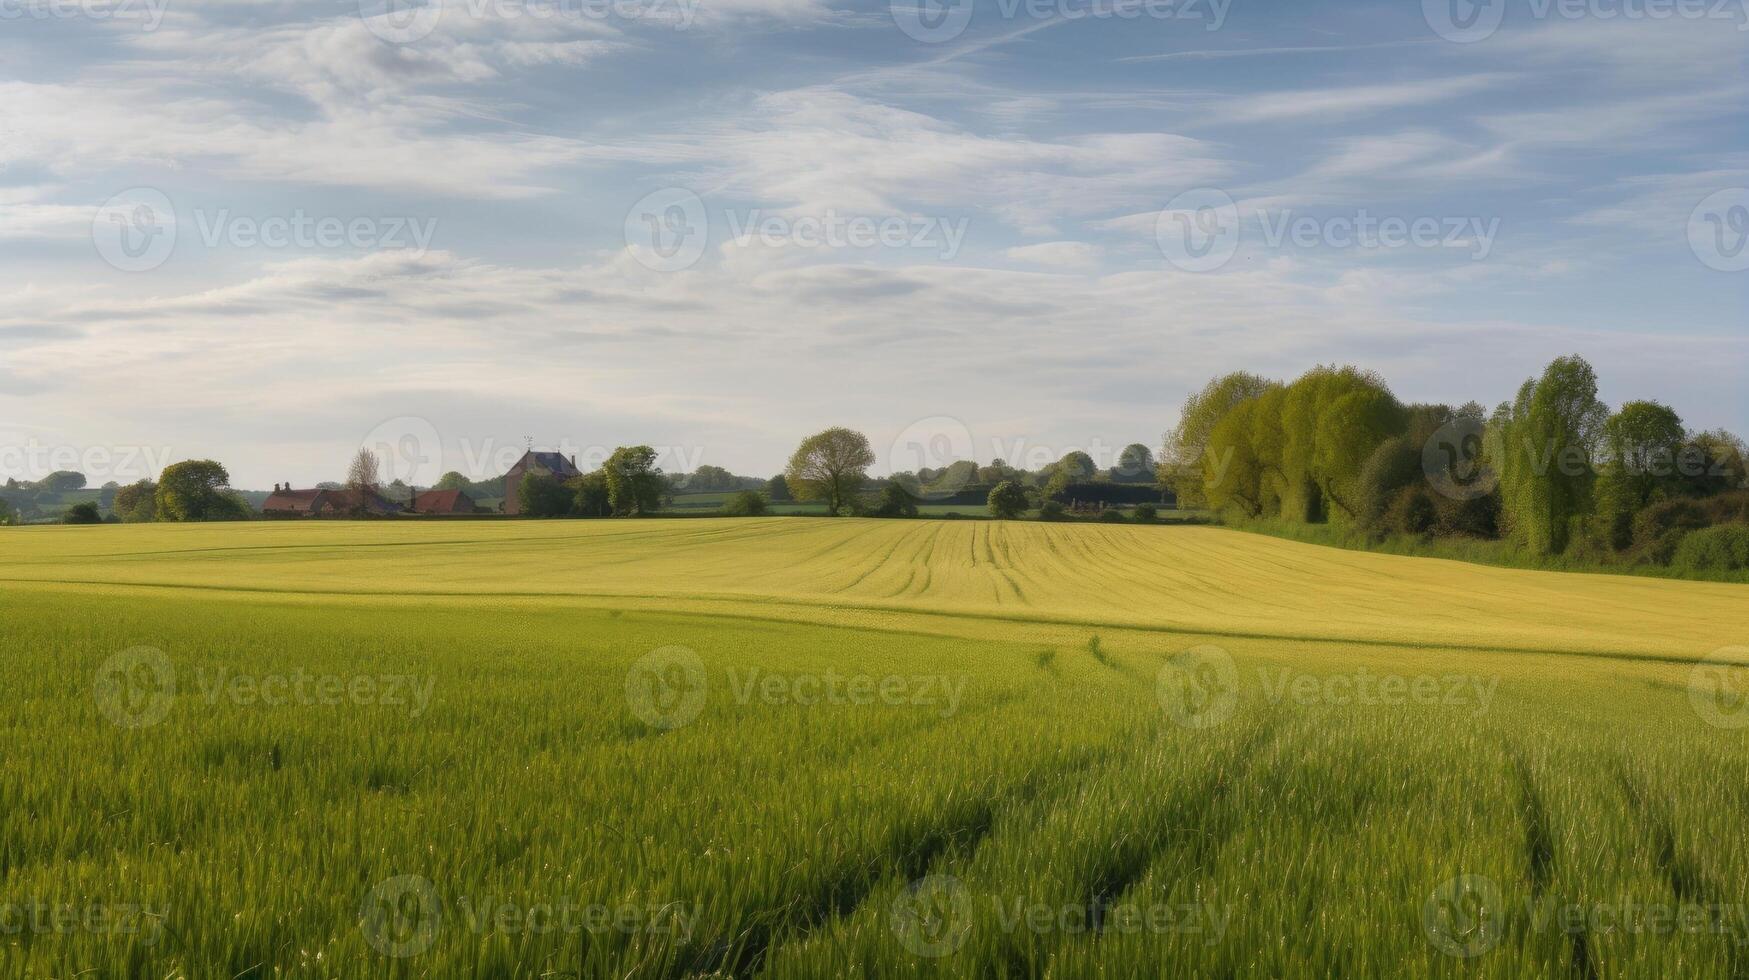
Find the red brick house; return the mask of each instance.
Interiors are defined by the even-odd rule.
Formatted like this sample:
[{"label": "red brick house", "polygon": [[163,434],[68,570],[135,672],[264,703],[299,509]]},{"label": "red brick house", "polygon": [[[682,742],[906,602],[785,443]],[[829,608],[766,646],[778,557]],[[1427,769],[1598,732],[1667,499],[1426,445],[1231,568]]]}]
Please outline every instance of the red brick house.
[{"label": "red brick house", "polygon": [[563,483],[582,475],[575,463],[575,457],[566,457],[560,453],[528,450],[507,472],[505,479],[505,494],[501,507],[503,514],[511,515],[520,514],[519,487],[524,476],[529,473],[550,476]]},{"label": "red brick house", "polygon": [[349,488],[296,490],[276,484],[274,491],[262,505],[263,516],[286,517],[316,517],[387,516],[403,512],[403,507],[387,499],[372,488],[360,492]]},{"label": "red brick house", "polygon": [[410,509],[416,514],[436,515],[472,514],[475,509],[475,502],[460,489],[454,490],[428,490],[415,492]]}]

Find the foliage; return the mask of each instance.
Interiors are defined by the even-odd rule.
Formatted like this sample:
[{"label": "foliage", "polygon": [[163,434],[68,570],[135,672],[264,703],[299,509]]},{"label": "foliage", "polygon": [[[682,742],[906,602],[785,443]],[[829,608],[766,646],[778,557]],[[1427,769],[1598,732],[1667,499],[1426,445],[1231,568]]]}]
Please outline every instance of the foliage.
[{"label": "foliage", "polygon": [[1003,481],[995,486],[990,492],[987,499],[987,506],[990,514],[997,519],[1014,519],[1022,516],[1029,508],[1029,502],[1024,488],[1012,481]]},{"label": "foliage", "polygon": [[765,516],[769,509],[766,499],[758,491],[744,490],[733,494],[724,501],[720,511],[724,516],[747,517]]},{"label": "foliage", "polygon": [[573,496],[558,479],[548,473],[524,472],[517,489],[519,509],[522,516],[532,518],[551,518],[564,516],[571,507]]},{"label": "foliage", "polygon": [[606,473],[600,469],[577,477],[572,482],[573,499],[571,512],[578,516],[590,518],[612,517],[613,509],[609,492]]},{"label": "foliage", "polygon": [[156,487],[153,506],[156,519],[161,521],[180,522],[239,519],[247,516],[247,509],[240,500],[228,493],[229,475],[223,465],[211,460],[190,460],[173,464],[165,468]]},{"label": "foliage", "polygon": [[1158,516],[1158,510],[1155,504],[1146,502],[1137,505],[1134,509],[1134,517],[1139,522],[1150,522],[1156,520]]},{"label": "foliage", "polygon": [[783,474],[778,474],[771,477],[766,484],[766,495],[770,502],[787,502],[793,499],[786,479]]},{"label": "foliage", "polygon": [[660,468],[655,465],[657,454],[653,448],[644,445],[616,448],[603,465],[610,505],[614,514],[620,516],[639,516],[659,511],[669,488]]},{"label": "foliage", "polygon": [[379,461],[375,454],[367,448],[362,447],[357,450],[348,466],[345,482],[346,487],[353,490],[363,492],[375,489],[380,485],[380,476]]},{"label": "foliage", "polygon": [[148,480],[143,479],[134,483],[118,488],[112,503],[112,510],[123,523],[148,523],[154,520],[155,498],[157,485]]},{"label": "foliage", "polygon": [[914,517],[918,516],[917,499],[899,480],[888,480],[883,482],[878,496],[873,506],[869,511],[869,516],[890,518],[899,517]]},{"label": "foliage", "polygon": [[451,470],[443,474],[435,484],[435,489],[442,490],[460,490],[465,491],[470,487],[470,482],[466,476],[458,471]]},{"label": "foliage", "polygon": [[1157,468],[1157,476],[1161,484],[1173,490],[1182,507],[1199,507],[1208,504],[1203,495],[1205,483],[1205,459],[1208,439],[1216,424],[1240,403],[1257,397],[1274,384],[1260,377],[1242,372],[1236,372],[1213,380],[1186,400],[1177,424],[1167,437],[1163,454]]},{"label": "foliage", "polygon": [[89,501],[73,504],[67,511],[63,519],[63,523],[77,525],[102,524],[102,516],[96,503]]},{"label": "foliage", "polygon": [[1503,519],[1516,540],[1535,554],[1550,555],[1564,551],[1578,520],[1590,512],[1595,474],[1594,468],[1608,412],[1596,396],[1597,379],[1589,364],[1579,357],[1562,357],[1551,363],[1539,379],[1526,380],[1514,402],[1497,412],[1500,483]]},{"label": "foliage", "polygon": [[792,455],[784,476],[793,497],[801,501],[820,500],[826,503],[829,515],[837,516],[867,480],[866,471],[876,460],[865,435],[843,427],[834,427],[804,439]]},{"label": "foliage", "polygon": [[1681,539],[1671,563],[1673,569],[1688,572],[1728,572],[1749,569],[1749,524],[1726,524],[1694,531]]},{"label": "foliage", "polygon": [[1067,519],[1066,509],[1061,502],[1047,499],[1040,504],[1039,511],[1039,521],[1059,521]]},{"label": "foliage", "polygon": [[1155,481],[1155,472],[1157,464],[1149,447],[1139,443],[1133,443],[1126,446],[1121,452],[1111,472],[1112,479],[1121,482],[1131,482],[1150,483]]}]

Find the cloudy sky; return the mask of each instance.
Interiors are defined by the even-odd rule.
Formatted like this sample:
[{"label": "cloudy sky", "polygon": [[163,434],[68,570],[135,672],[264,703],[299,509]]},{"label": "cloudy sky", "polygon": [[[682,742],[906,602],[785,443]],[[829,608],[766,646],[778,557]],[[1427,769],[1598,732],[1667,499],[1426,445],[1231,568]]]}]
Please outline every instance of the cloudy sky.
[{"label": "cloudy sky", "polygon": [[0,0],[0,444],[0,477],[67,467],[126,481],[170,459],[219,458],[242,488],[337,478],[360,443],[412,447],[390,472],[496,474],[526,439],[586,455],[626,442],[662,446],[670,471],[707,463],[768,475],[804,433],[837,423],[867,431],[886,470],[962,452],[1029,463],[1070,450],[1158,442],[1188,391],[1233,368],[1290,378],[1315,363],[1354,362],[1381,371],[1403,399],[1498,402],[1553,355],[1580,352],[1599,369],[1607,402],[1647,396],[1673,404],[1691,425],[1749,431],[1749,253],[1748,0],[1413,0],[1374,4],[1215,0],[975,0],[845,4],[835,0],[455,0],[413,9],[357,0]]}]

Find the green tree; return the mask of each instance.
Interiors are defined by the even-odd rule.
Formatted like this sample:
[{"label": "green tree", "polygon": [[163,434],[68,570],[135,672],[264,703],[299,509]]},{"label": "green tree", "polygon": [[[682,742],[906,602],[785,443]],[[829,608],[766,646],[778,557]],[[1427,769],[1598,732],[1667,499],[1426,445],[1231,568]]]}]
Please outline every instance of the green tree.
[{"label": "green tree", "polygon": [[1092,479],[1097,469],[1091,457],[1083,451],[1075,450],[1067,453],[1057,462],[1050,467],[1045,489],[1047,495],[1054,496],[1065,492],[1071,484],[1085,482]]},{"label": "green tree", "polygon": [[1607,463],[1635,511],[1651,503],[1661,495],[1674,492],[1681,482],[1677,467],[1686,436],[1682,421],[1675,411],[1654,401],[1633,401],[1625,404],[1604,424],[1604,439]]},{"label": "green tree", "polygon": [[74,471],[55,471],[35,483],[36,489],[53,493],[64,493],[83,489],[86,485],[87,479],[84,474]]},{"label": "green tree", "polygon": [[612,516],[613,511],[606,473],[600,469],[577,477],[572,483],[573,497],[572,512],[581,517],[598,518]]},{"label": "green tree", "polygon": [[569,510],[573,495],[554,477],[547,473],[525,472],[517,488],[518,500],[521,515],[532,518],[550,518],[564,516]]},{"label": "green tree", "polygon": [[772,502],[786,502],[792,499],[787,481],[783,473],[771,477],[766,484],[766,496]]},{"label": "green tree", "polygon": [[436,483],[435,489],[442,490],[467,490],[471,483],[466,476],[457,471],[450,471],[443,474]]},{"label": "green tree", "polygon": [[1029,508],[1029,502],[1024,488],[1012,481],[1006,480],[997,484],[990,492],[987,499],[987,506],[991,515],[999,519],[1014,519],[1023,515]]},{"label": "green tree", "polygon": [[237,500],[228,493],[229,476],[223,465],[211,460],[189,460],[167,466],[161,475],[155,491],[154,508],[156,519],[161,521],[180,522],[235,519],[245,515],[247,511],[239,512]]},{"label": "green tree", "polygon": [[1351,521],[1364,519],[1361,491],[1363,470],[1368,459],[1385,441],[1404,432],[1407,422],[1406,413],[1393,395],[1373,378],[1355,379],[1348,391],[1335,397],[1321,410],[1317,423],[1312,462],[1312,475],[1323,497],[1335,505],[1333,512]]},{"label": "green tree", "polygon": [[887,480],[883,484],[874,507],[870,512],[871,516],[882,517],[914,517],[918,515],[917,499],[899,480]]},{"label": "green tree", "polygon": [[765,499],[760,493],[750,490],[742,490],[729,496],[720,508],[720,513],[726,516],[747,517],[764,516],[768,511],[768,505]]},{"label": "green tree", "polygon": [[79,525],[98,524],[102,523],[102,517],[96,502],[90,501],[83,501],[73,505],[67,510],[62,523]]},{"label": "green tree", "polygon": [[1513,537],[1535,554],[1550,555],[1565,551],[1578,520],[1590,512],[1595,479],[1594,465],[1609,414],[1596,396],[1596,375],[1590,365],[1578,356],[1556,358],[1539,378],[1527,379],[1514,401],[1495,412],[1500,460],[1494,467],[1500,478],[1502,518]]},{"label": "green tree", "polygon": [[141,523],[152,522],[155,518],[155,497],[157,485],[148,480],[142,479],[132,484],[118,488],[112,504],[113,511],[121,521],[128,523]]},{"label": "green tree", "polygon": [[1183,508],[1205,505],[1203,489],[1206,482],[1205,461],[1208,437],[1216,425],[1235,406],[1268,390],[1274,383],[1252,374],[1235,372],[1213,380],[1186,399],[1177,424],[1168,435],[1162,457],[1156,468],[1157,479],[1162,486],[1173,491]]},{"label": "green tree", "polygon": [[1145,445],[1133,442],[1122,450],[1112,473],[1113,479],[1118,482],[1133,483],[1150,483],[1155,477],[1156,464],[1151,450]]},{"label": "green tree", "polygon": [[616,448],[603,465],[610,505],[615,515],[623,516],[638,516],[655,512],[661,508],[663,498],[669,491],[669,486],[660,468],[655,465],[657,454],[653,448],[643,445]]},{"label": "green tree", "polygon": [[864,434],[842,427],[834,427],[808,437],[801,442],[790,459],[784,476],[791,493],[799,500],[823,500],[830,515],[836,516],[866,482],[866,471],[875,461],[875,456]]}]

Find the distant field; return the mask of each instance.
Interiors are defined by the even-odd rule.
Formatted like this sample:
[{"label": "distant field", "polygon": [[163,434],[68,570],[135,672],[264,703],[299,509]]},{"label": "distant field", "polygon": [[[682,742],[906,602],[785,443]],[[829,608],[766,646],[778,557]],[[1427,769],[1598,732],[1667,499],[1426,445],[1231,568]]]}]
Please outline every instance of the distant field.
[{"label": "distant field", "polygon": [[11,661],[0,699],[0,974],[15,976],[1157,977],[1164,976],[1749,976],[1749,714],[1743,670],[1696,664],[1749,642],[1749,586],[1534,572],[1330,549],[1202,526],[766,519],[11,528],[0,533],[0,635]]}]

